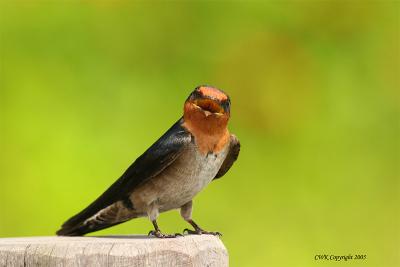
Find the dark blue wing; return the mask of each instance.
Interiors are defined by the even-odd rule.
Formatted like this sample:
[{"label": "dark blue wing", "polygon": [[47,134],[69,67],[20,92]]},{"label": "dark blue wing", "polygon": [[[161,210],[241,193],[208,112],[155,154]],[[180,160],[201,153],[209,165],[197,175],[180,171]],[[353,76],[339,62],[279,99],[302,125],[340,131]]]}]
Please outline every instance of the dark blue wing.
[{"label": "dark blue wing", "polygon": [[230,169],[233,164],[237,159],[239,155],[240,149],[240,143],[236,136],[232,134],[231,134],[230,138],[230,142],[229,146],[230,146],[228,153],[220,169],[217,174],[214,178],[213,180],[217,179],[223,176]]},{"label": "dark blue wing", "polygon": [[116,202],[116,201],[123,200],[139,185],[148,180],[156,176],[177,159],[183,150],[184,147],[191,142],[191,134],[181,126],[183,118],[182,118],[177,122],[161,137],[128,168],[118,180],[90,205],[79,213],[71,218],[63,224],[62,228],[56,233],[59,235],[69,235],[75,227],[101,210]]}]

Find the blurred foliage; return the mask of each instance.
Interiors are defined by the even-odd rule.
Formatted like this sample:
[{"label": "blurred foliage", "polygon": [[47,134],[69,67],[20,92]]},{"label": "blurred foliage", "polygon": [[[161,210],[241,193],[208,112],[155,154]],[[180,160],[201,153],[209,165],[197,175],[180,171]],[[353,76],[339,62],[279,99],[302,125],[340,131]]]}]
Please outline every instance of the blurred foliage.
[{"label": "blurred foliage", "polygon": [[[315,254],[367,254],[367,261],[351,263],[366,266],[400,266],[399,106],[400,100],[400,1],[368,1],[208,2],[55,1],[6,1],[1,2],[0,37],[0,236],[52,235],[63,221],[83,208],[118,178],[125,168],[181,116],[183,102],[194,87],[200,84],[212,84],[228,92],[232,99],[232,117],[230,128],[241,140],[242,148],[239,160],[224,178],[213,183],[195,199],[194,217],[204,228],[223,232],[223,240],[229,250],[231,266],[312,266]],[[145,234],[153,227],[144,217],[98,233],[103,234]],[[169,233],[188,227],[175,210],[160,216],[159,226]]]}]

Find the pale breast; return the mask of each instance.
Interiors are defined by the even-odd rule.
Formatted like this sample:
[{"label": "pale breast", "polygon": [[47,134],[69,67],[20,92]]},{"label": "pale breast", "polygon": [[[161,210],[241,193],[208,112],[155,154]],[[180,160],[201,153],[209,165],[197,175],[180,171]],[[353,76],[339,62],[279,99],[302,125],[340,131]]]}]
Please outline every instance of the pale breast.
[{"label": "pale breast", "polygon": [[180,207],[189,201],[206,186],[210,183],[217,173],[226,157],[228,150],[228,145],[217,154],[210,153],[206,155],[202,155],[197,149],[195,144],[191,143],[188,147],[178,159],[159,175],[136,190],[134,192],[132,199],[135,206],[135,200],[141,206],[156,202],[161,212]]}]

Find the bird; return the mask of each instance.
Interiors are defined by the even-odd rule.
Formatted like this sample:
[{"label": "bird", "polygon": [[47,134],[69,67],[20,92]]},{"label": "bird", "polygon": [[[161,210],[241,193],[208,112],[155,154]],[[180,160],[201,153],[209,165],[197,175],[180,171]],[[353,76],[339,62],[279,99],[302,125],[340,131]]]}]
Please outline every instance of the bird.
[{"label": "bird", "polygon": [[126,171],[102,194],[93,202],[80,212],[66,221],[56,233],[59,236],[80,236],[119,224],[135,218],[148,217],[155,228],[147,235],[159,238],[172,238],[182,235],[178,233],[168,234],[162,232],[157,223],[157,219],[160,213],[180,208],[180,216],[191,225],[195,230],[185,229],[182,233],[202,235],[200,234],[222,235],[218,232],[203,230],[192,218],[192,210],[193,198],[212,181],[219,179],[226,174],[238,157],[240,149],[240,143],[237,137],[229,132],[228,127],[231,111],[231,104],[230,97],[223,91],[215,87],[207,85],[201,85],[194,89],[184,103],[183,116],[152,145],[128,167]]}]

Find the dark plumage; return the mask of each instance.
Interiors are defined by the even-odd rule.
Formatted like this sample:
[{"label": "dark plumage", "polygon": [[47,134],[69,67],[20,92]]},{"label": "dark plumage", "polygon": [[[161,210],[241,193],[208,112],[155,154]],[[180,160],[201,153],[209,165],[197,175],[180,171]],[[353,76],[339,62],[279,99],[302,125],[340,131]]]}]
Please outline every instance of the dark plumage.
[{"label": "dark plumage", "polygon": [[[158,237],[171,237],[175,235],[163,235],[156,224],[157,213],[176,208],[181,208],[181,213],[184,218],[195,227],[195,233],[209,233],[200,228],[191,220],[191,199],[210,181],[221,177],[226,173],[238,157],[240,146],[238,139],[234,136],[229,134],[226,127],[230,112],[230,102],[229,97],[217,89],[210,87],[198,87],[189,97],[185,105],[184,117],[180,119],[127,169],[119,179],[89,206],[65,222],[56,234],[70,236],[81,235],[109,227],[126,221],[130,219],[148,215],[155,228],[154,235]],[[203,150],[211,148],[210,152]],[[209,157],[211,153],[215,158]]]}]

